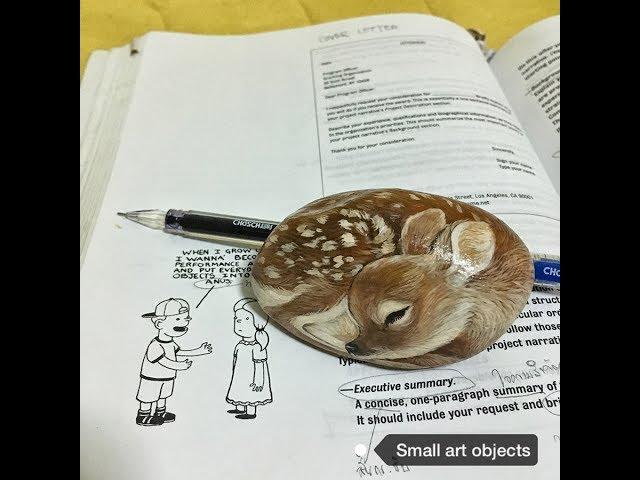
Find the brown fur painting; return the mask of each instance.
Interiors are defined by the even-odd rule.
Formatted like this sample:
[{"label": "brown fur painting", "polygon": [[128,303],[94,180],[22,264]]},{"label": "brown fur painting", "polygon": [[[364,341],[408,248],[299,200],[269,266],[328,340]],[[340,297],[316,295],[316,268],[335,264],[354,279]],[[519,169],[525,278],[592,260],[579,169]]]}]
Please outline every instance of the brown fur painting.
[{"label": "brown fur painting", "polygon": [[479,353],[503,335],[525,305],[533,284],[533,268],[530,254],[521,239],[501,220],[479,208],[440,196],[398,189],[354,191],[328,196],[307,205],[286,218],[273,230],[260,251],[253,268],[251,283],[259,304],[273,320],[293,335],[328,352],[383,366],[408,369],[440,366],[459,361]]}]

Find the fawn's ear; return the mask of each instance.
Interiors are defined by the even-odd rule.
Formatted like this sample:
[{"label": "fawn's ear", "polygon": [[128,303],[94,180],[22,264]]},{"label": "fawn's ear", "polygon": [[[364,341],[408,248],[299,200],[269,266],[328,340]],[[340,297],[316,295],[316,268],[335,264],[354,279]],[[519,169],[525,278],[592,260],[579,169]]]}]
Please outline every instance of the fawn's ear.
[{"label": "fawn's ear", "polygon": [[400,241],[402,252],[406,254],[415,255],[424,254],[428,252],[433,241],[437,235],[446,225],[445,213],[441,209],[432,208],[418,213],[411,216],[406,220],[402,228]]},{"label": "fawn's ear", "polygon": [[495,246],[495,236],[491,228],[486,222],[480,221],[464,221],[455,226],[451,232],[452,269],[466,277],[473,275],[487,268],[493,257]]}]

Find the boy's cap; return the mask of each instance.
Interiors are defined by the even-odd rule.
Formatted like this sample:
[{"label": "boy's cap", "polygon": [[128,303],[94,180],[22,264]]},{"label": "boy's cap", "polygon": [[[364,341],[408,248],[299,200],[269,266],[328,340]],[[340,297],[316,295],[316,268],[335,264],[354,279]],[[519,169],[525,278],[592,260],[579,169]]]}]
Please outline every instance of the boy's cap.
[{"label": "boy's cap", "polygon": [[147,318],[152,318],[171,315],[176,315],[189,312],[189,304],[185,300],[177,298],[171,298],[166,300],[162,301],[156,305],[154,312],[148,313],[143,314],[142,317]]}]

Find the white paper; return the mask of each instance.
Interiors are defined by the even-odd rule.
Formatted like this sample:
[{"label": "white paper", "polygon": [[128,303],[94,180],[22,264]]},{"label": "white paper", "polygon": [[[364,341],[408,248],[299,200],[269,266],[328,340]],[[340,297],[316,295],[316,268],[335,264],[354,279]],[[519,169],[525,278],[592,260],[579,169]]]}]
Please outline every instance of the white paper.
[{"label": "white paper", "polygon": [[81,113],[80,142],[80,209],[81,213],[80,240],[81,249],[80,258],[81,265],[92,235],[93,228],[107,187],[118,148],[122,124],[126,116],[137,71],[138,57],[130,55],[130,47],[122,47],[108,51],[95,51],[90,57],[80,91]]},{"label": "white paper", "polygon": [[557,191],[560,192],[560,16],[554,16],[536,23],[516,35],[503,46],[492,59],[491,65],[504,91],[548,173]]},{"label": "white paper", "polygon": [[[347,383],[376,375],[396,375],[403,383],[416,378],[416,372],[395,371],[345,362],[295,340],[269,323],[267,354],[272,402],[258,407],[256,419],[241,420],[226,412],[233,407],[225,399],[232,375],[233,353],[240,339],[234,332],[234,303],[252,294],[245,281],[255,252],[171,236],[123,221],[115,212],[147,208],[186,208],[278,220],[317,197],[350,187],[401,186],[451,195],[472,195],[490,190],[531,194],[535,201],[497,199],[487,209],[512,211],[501,216],[514,225],[533,249],[557,250],[559,222],[545,217],[557,217],[557,198],[525,137],[497,128],[482,132],[464,124],[439,129],[437,135],[416,131],[414,147],[425,144],[435,157],[412,168],[399,164],[397,177],[386,173],[386,180],[365,169],[353,180],[329,174],[344,156],[330,154],[321,113],[330,102],[318,104],[319,48],[332,44],[331,57],[353,53],[354,41],[374,41],[373,52],[383,52],[392,37],[425,38],[437,46],[422,53],[430,67],[420,68],[415,52],[399,57],[395,68],[366,48],[351,60],[372,67],[379,92],[431,88],[439,80],[443,93],[462,93],[475,89],[507,105],[472,38],[461,28],[440,19],[418,15],[388,15],[252,36],[228,37],[152,34],[147,41],[113,173],[81,273],[81,477],[86,478],[359,478],[363,476],[422,478],[430,474],[459,478],[558,478],[559,467],[559,379],[559,305],[555,303],[530,305],[516,324],[532,331],[506,334],[493,350],[444,369],[421,371],[419,378],[459,377],[465,392],[488,390],[488,397],[401,407],[402,423],[368,425],[369,418],[386,416],[385,410],[356,408],[356,401],[338,390]],[[387,433],[533,433],[539,437],[539,461],[535,467],[413,467],[396,469],[384,465],[372,450],[356,456],[357,444],[373,449]],[[189,302],[191,320],[187,333],[175,340],[183,351],[210,341],[214,353],[195,357],[189,370],[178,372],[166,409],[177,416],[175,422],[147,427],[135,424],[141,363],[149,342],[159,333],[150,319],[140,316],[172,296]],[[514,158],[536,174],[498,170],[490,145],[510,145]],[[539,384],[543,393],[516,398],[497,398],[492,389],[524,387]],[[416,162],[418,155],[395,144],[369,153],[406,158],[405,163]],[[495,414],[499,405],[539,401],[540,408]],[[450,88],[464,65],[475,73],[474,85],[459,80]],[[428,396],[445,390],[407,390],[406,396]],[[537,292],[533,297],[559,303],[559,296]],[[438,411],[445,415],[444,420],[417,420]],[[452,68],[449,78],[437,80],[446,62]],[[535,338],[545,338],[546,345],[525,344]],[[366,156],[353,156],[358,163],[371,161]],[[207,285],[207,280],[218,286],[207,294]],[[518,125],[506,112],[500,116]],[[469,138],[462,147],[455,139]],[[447,418],[456,409],[460,418]],[[505,389],[497,396],[510,397]]]}]

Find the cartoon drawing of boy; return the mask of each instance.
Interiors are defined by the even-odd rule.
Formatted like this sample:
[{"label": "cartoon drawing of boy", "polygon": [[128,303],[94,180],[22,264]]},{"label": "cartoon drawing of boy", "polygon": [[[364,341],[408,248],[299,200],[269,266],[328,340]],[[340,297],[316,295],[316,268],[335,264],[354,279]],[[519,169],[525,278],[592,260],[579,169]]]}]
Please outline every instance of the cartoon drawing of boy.
[{"label": "cartoon drawing of boy", "polygon": [[[193,364],[191,359],[179,360],[178,357],[190,357],[210,354],[212,350],[211,344],[204,342],[200,347],[189,350],[181,350],[174,338],[184,335],[187,331],[190,320],[188,301],[178,298],[170,298],[157,304],[154,312],[143,314],[143,318],[150,318],[159,334],[150,342],[144,355],[140,372],[140,381],[136,399],[140,402],[136,423],[143,426],[158,426],[175,420],[176,415],[166,411],[166,399],[172,395],[177,371],[187,369]],[[156,404],[155,411],[152,415],[152,405]]]}]

